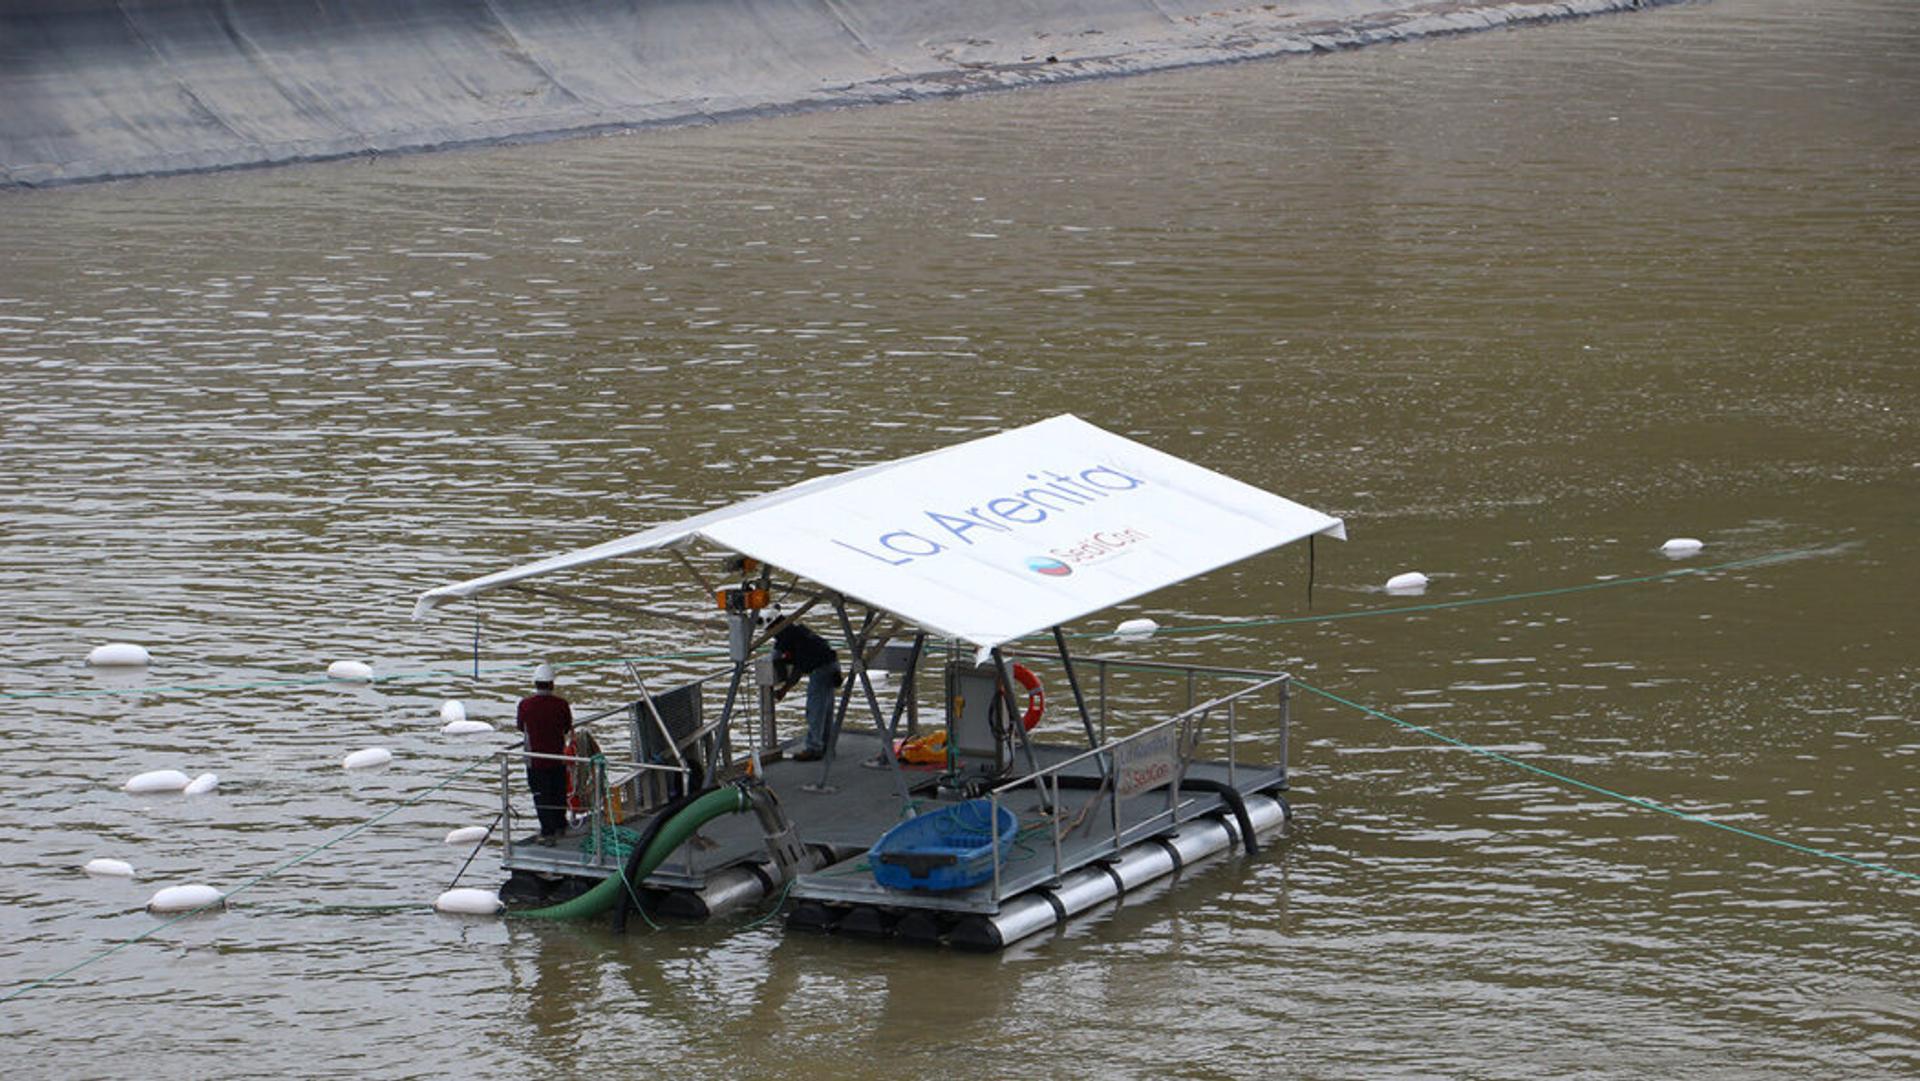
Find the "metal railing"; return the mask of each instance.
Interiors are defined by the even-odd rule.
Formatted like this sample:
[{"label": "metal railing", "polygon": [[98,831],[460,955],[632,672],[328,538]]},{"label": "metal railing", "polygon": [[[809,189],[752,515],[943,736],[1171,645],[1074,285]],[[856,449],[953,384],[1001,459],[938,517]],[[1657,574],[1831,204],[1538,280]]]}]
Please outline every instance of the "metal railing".
[{"label": "metal railing", "polygon": [[[1112,855],[1132,844],[1178,825],[1182,819],[1181,783],[1201,741],[1210,715],[1217,711],[1224,713],[1227,783],[1235,786],[1241,769],[1241,707],[1263,692],[1274,691],[1278,708],[1274,732],[1278,744],[1273,765],[1285,769],[1290,718],[1290,675],[1252,670],[1100,658],[1077,660],[1075,666],[1096,665],[1100,745],[991,789],[991,821],[998,824],[1003,801],[1025,789],[1034,789],[1048,813],[1053,874],[1056,879],[1071,869],[1065,863],[1066,837],[1075,830],[1092,827],[1089,817],[1100,803],[1106,803],[1109,828],[1104,843],[1076,850],[1075,867]],[[1110,717],[1109,668],[1141,669],[1185,675],[1189,705],[1182,712],[1121,738],[1108,742],[1106,732]],[[1169,778],[1124,795],[1118,773],[1131,751],[1163,737],[1171,737],[1175,761]],[[1061,799],[1063,773],[1090,761],[1098,762],[1100,785],[1079,808],[1078,816],[1069,824]],[[1167,793],[1164,809],[1133,822],[1126,821],[1126,804],[1131,797],[1149,792],[1163,784]],[[1202,676],[1254,679],[1252,684],[1204,702],[1197,702],[1197,679]],[[1002,854],[998,828],[992,832],[994,870],[991,899],[1002,900]]]},{"label": "metal railing", "polygon": [[568,807],[570,825],[583,821],[588,825],[584,848],[584,866],[613,871],[621,866],[617,829],[623,820],[638,811],[635,782],[648,771],[672,775],[687,783],[687,771],[679,766],[631,762],[600,755],[589,757],[536,753],[520,748],[505,748],[495,753],[500,765],[500,793],[503,834],[503,861],[511,861],[520,845],[516,841],[516,815],[512,800],[516,772],[524,780],[525,770],[513,767],[536,759],[560,764],[574,776],[577,766],[585,766],[589,780],[584,793],[574,793],[582,799],[583,809],[578,816]]}]

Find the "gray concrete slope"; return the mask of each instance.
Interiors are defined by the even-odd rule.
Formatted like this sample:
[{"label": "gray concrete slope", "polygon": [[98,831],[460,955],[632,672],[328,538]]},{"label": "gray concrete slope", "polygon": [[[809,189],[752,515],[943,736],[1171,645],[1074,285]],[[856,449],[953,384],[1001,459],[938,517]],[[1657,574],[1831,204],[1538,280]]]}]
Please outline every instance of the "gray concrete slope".
[{"label": "gray concrete slope", "polygon": [[917,97],[1345,47],[1640,7],[1651,0],[1566,0],[1493,4],[1459,0],[1310,0],[1248,4],[1203,0],[0,0],[0,186],[42,185],[441,148]]}]

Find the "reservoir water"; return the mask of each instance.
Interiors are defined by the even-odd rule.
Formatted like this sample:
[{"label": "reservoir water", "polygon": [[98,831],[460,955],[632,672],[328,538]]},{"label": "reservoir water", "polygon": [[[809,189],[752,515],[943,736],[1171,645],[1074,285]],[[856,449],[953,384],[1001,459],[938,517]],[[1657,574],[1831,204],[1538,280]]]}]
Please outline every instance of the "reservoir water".
[{"label": "reservoir water", "polygon": [[[514,148],[10,194],[0,199],[0,646],[10,754],[0,781],[0,994],[83,965],[0,1004],[15,1076],[193,1076],[1390,1077],[1911,1076],[1920,1070],[1920,1002],[1912,967],[1920,886],[1920,616],[1920,16],[1906,0],[1724,0],[1508,32],[958,99]],[[1304,551],[1275,552],[1074,629],[1145,615],[1189,632],[1088,649],[1291,670],[1312,686],[1514,760],[1800,846],[1771,844],[1566,784],[1310,693],[1295,700],[1295,822],[1284,839],[995,957],[782,934],[776,920],[631,932],[439,917],[426,909],[467,855],[440,838],[496,809],[487,769],[421,795],[507,738],[440,735],[442,699],[505,728],[536,658],[554,661],[580,710],[619,702],[628,658],[716,645],[687,631],[506,597],[472,608],[410,623],[418,592],[811,476],[917,452],[1066,411],[1347,519],[1350,542],[1318,544],[1310,603]],[[176,882],[233,888],[279,867],[222,913],[151,932],[143,900]],[[584,586],[662,605],[691,599],[669,566],[586,575]],[[200,797],[128,796],[125,778],[163,767],[221,777]],[[144,675],[86,669],[89,648],[138,641],[155,656]],[[1478,599],[1486,604],[1236,629],[1214,625]],[[400,678],[348,686],[319,678],[339,658]],[[343,772],[345,754],[391,747],[387,770]],[[81,875],[95,856],[132,862],[133,881]],[[1380,588],[1410,569],[1432,577],[1417,601]],[[1676,535],[1707,543],[1684,563],[1657,551]],[[492,850],[461,881],[498,881]]]}]

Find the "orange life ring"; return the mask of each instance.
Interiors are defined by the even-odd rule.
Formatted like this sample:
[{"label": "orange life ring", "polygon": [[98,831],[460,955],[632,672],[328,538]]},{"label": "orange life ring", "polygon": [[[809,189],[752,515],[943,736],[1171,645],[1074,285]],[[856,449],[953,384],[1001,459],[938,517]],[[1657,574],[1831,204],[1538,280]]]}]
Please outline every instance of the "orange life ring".
[{"label": "orange life ring", "polygon": [[1036,674],[1022,664],[1014,663],[1011,670],[1013,677],[1027,693],[1027,708],[1022,718],[1023,729],[1029,731],[1037,726],[1045,710],[1045,693],[1040,681]]}]

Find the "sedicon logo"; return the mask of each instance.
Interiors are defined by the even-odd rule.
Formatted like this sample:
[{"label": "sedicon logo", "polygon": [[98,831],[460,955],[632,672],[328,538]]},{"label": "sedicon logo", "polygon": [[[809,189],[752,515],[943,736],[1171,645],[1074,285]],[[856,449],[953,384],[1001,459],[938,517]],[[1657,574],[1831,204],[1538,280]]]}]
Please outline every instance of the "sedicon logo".
[{"label": "sedicon logo", "polygon": [[1070,566],[1059,560],[1042,556],[1032,556],[1027,559],[1027,567],[1031,570],[1042,575],[1053,577],[1063,577],[1073,573]]}]

